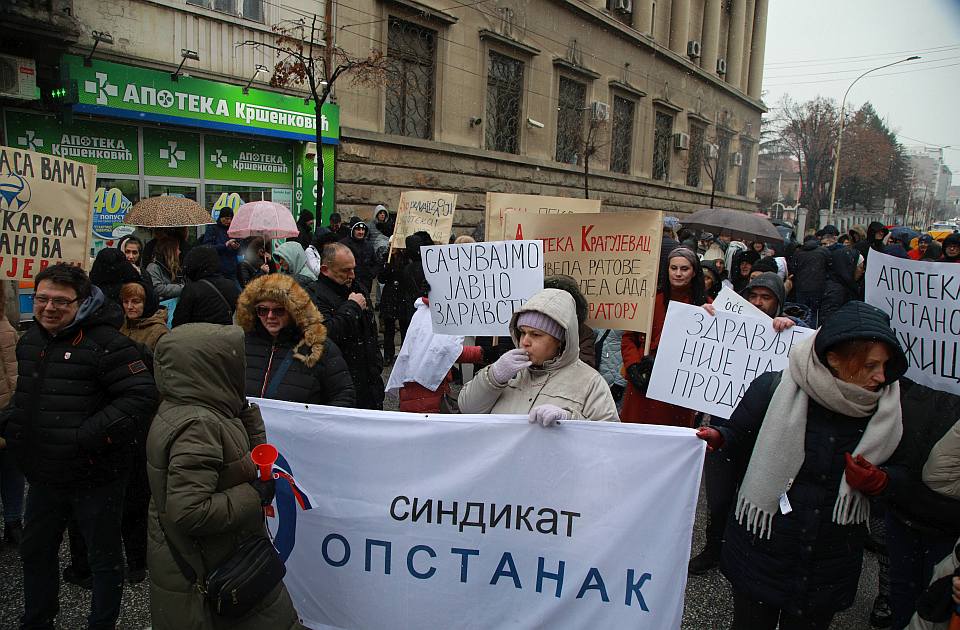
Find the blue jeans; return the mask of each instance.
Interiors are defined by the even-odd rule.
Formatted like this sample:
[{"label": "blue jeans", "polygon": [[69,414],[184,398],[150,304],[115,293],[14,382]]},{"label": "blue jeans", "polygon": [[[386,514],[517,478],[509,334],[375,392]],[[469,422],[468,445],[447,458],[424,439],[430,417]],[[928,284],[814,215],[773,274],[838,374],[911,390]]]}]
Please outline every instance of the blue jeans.
[{"label": "blue jeans", "polygon": [[907,626],[915,611],[917,598],[926,589],[932,577],[934,566],[951,552],[956,541],[956,537],[945,534],[939,535],[918,530],[904,523],[889,510],[886,514],[886,540],[890,566],[890,604],[893,615],[893,622],[891,627],[895,630],[902,630]]},{"label": "blue jeans", "polygon": [[24,492],[24,477],[17,464],[13,455],[7,450],[0,450],[0,499],[2,503],[4,524],[8,524],[22,520]]},{"label": "blue jeans", "polygon": [[59,610],[59,551],[65,529],[71,517],[85,539],[93,581],[93,597],[88,621],[89,629],[114,628],[120,612],[123,582],[123,559],[121,539],[121,522],[126,476],[105,485],[91,488],[53,488],[45,486],[31,485],[27,498],[23,537],[20,550],[23,564],[24,614],[21,620],[21,630],[52,629]]}]

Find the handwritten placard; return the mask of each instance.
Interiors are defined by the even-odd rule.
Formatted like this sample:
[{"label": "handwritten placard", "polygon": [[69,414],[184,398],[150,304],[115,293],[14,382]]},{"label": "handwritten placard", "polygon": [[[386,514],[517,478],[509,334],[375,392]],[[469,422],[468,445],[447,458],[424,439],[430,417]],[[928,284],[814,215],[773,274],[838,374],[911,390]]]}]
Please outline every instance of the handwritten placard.
[{"label": "handwritten placard", "polygon": [[745,316],[718,310],[714,318],[701,307],[670,301],[647,394],[651,398],[707,413],[719,418],[729,418],[752,381],[763,373],[787,368],[789,352],[799,341],[816,332],[796,325],[781,332],[774,331],[771,319]]},{"label": "handwritten placard", "polygon": [[406,191],[401,194],[392,241],[392,248],[403,248],[407,237],[419,231],[427,231],[435,243],[447,243],[451,234],[457,198],[456,194],[431,191]]},{"label": "handwritten placard", "polygon": [[902,259],[870,249],[865,280],[865,301],[880,309],[890,317],[890,323],[906,355],[908,364],[907,378],[931,388],[960,395],[960,265]]},{"label": "handwritten placard", "polygon": [[544,271],[543,245],[541,241],[524,240],[425,247],[421,249],[423,270],[430,287],[429,297],[434,333],[456,335],[509,335],[509,323],[513,314],[531,297],[543,289]]},{"label": "handwritten placard", "polygon": [[505,224],[508,235],[520,239],[538,239],[544,242],[544,275],[567,275],[574,278],[589,303],[587,324],[593,327],[648,332],[651,324],[656,291],[662,229],[662,215],[655,210],[623,213],[546,215],[508,211]]},{"label": "handwritten placard", "polygon": [[719,311],[740,315],[771,319],[768,315],[740,295],[735,292],[731,287],[723,286],[713,302],[713,306]]},{"label": "handwritten placard", "polygon": [[520,212],[547,215],[556,215],[580,213],[596,214],[600,212],[601,204],[600,200],[532,195],[496,193],[487,192],[486,197],[485,228],[485,241],[492,241],[502,240],[510,237],[506,236],[504,220],[507,212]]}]

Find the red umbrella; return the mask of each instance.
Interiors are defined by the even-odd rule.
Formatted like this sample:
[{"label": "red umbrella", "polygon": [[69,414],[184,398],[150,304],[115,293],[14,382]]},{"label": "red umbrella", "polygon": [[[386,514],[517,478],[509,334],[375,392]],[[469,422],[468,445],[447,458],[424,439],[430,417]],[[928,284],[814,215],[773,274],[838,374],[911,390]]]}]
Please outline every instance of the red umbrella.
[{"label": "red umbrella", "polygon": [[299,229],[289,209],[281,204],[267,201],[256,201],[241,205],[237,210],[228,230],[228,236],[236,238],[247,238],[253,236],[261,236],[267,239],[285,238],[299,235]]}]

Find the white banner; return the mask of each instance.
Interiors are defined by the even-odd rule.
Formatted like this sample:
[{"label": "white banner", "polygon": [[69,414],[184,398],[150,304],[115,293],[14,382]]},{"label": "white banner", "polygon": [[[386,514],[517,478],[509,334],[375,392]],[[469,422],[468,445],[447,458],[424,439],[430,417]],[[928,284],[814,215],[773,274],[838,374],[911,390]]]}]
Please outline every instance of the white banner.
[{"label": "white banner", "polygon": [[530,298],[543,289],[544,275],[543,242],[538,240],[523,240],[422,247],[422,263],[426,279],[430,286],[429,300],[434,332],[439,334],[488,336],[509,335],[509,323],[513,314]]},{"label": "white banner", "polygon": [[526,416],[437,416],[319,407],[265,400],[261,404],[269,441],[280,451],[275,517],[266,519],[287,570],[285,581],[304,624],[311,628],[619,628],[678,629],[681,624],[687,568],[705,444],[689,429],[572,420],[550,429],[528,424]]},{"label": "white banner", "polygon": [[870,249],[865,280],[865,301],[890,315],[891,324],[906,355],[908,363],[907,378],[934,389],[960,395],[960,264],[917,261],[895,257]]},{"label": "white banner", "polygon": [[719,310],[714,318],[701,307],[670,301],[647,394],[651,398],[707,413],[716,417],[728,419],[752,381],[765,372],[784,370],[787,366],[789,350],[797,343],[816,331],[796,325],[778,334],[773,328],[771,320],[732,314]]},{"label": "white banner", "polygon": [[770,320],[769,316],[733,290],[732,287],[724,285],[712,303],[716,310],[736,315],[740,315]]}]

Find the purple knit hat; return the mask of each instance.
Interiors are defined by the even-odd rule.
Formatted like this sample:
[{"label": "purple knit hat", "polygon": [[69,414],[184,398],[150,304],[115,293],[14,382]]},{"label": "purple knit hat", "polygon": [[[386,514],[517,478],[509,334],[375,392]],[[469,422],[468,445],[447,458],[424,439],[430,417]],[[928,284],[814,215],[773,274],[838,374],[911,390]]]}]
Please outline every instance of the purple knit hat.
[{"label": "purple knit hat", "polygon": [[547,315],[537,311],[527,311],[520,314],[516,322],[517,330],[522,326],[526,326],[540,330],[549,335],[563,342],[565,335],[565,330],[559,323]]}]

